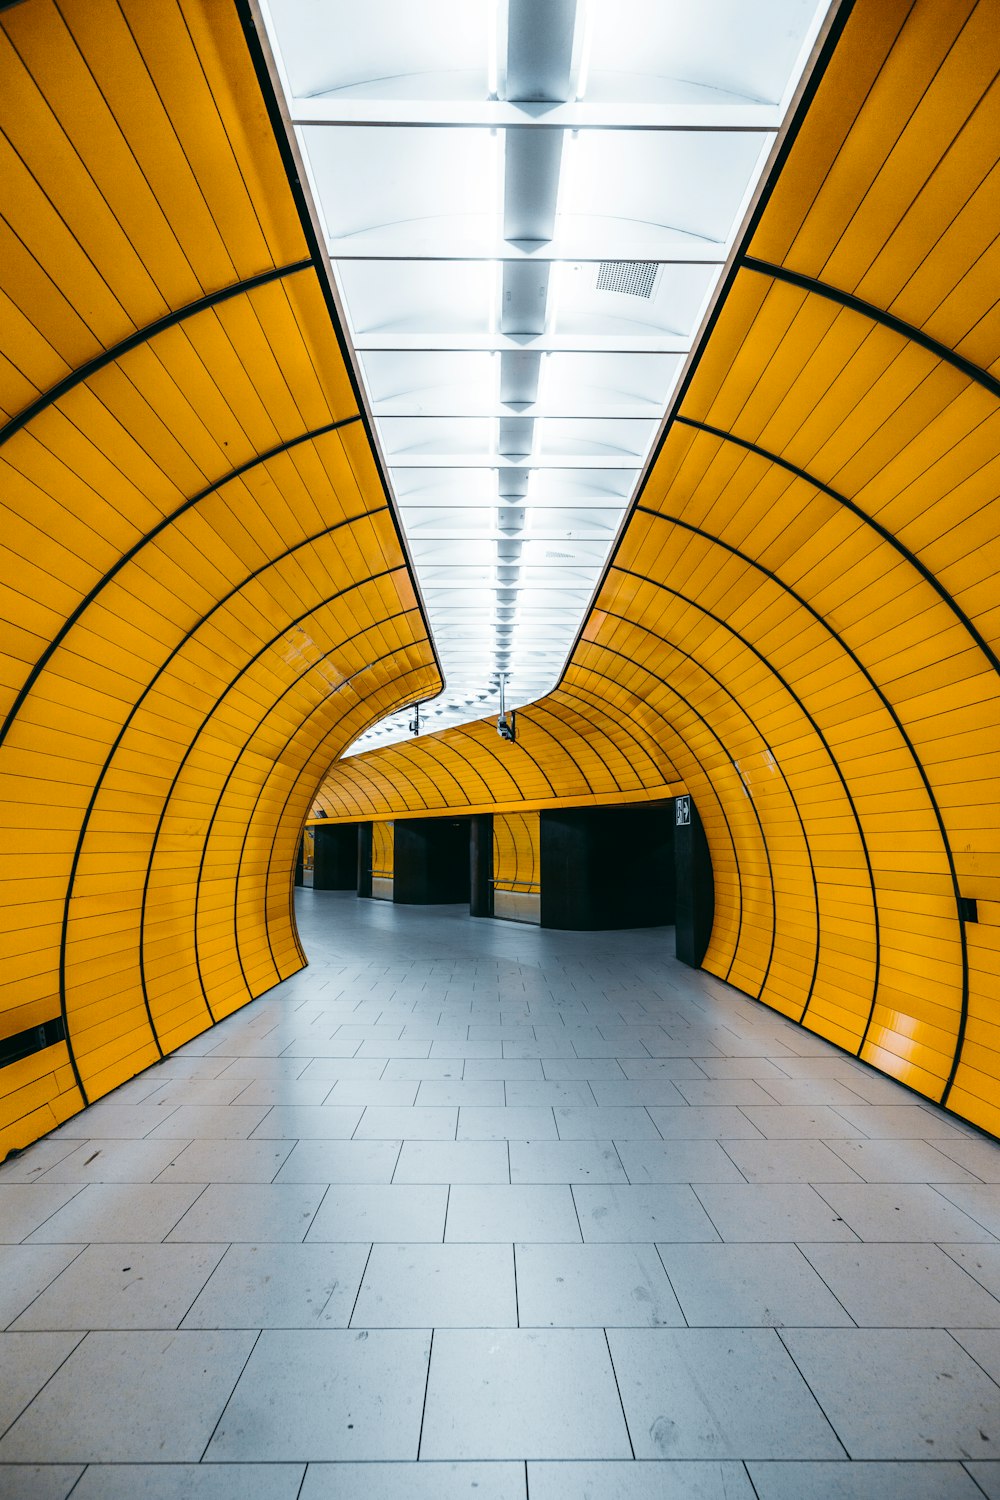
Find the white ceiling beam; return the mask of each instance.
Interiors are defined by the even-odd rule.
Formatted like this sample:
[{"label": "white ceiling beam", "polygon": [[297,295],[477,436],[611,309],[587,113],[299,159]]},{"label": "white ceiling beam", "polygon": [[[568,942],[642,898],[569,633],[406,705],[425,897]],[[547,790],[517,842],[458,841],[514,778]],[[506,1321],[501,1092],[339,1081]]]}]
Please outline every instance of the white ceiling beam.
[{"label": "white ceiling beam", "polygon": [[776,133],[780,125],[780,108],[766,103],[707,104],[603,102],[528,103],[508,101],[464,100],[378,99],[333,95],[291,99],[290,106],[292,124],[304,126],[368,125],[378,127],[409,126],[498,129],[529,126],[540,131],[606,129],[652,132],[741,132]]},{"label": "white ceiling beam", "polygon": [[648,335],[616,333],[603,335],[590,333],[578,335],[568,334],[510,335],[485,333],[464,335],[444,332],[436,335],[431,332],[408,333],[390,328],[355,334],[353,341],[358,352],[487,352],[528,351],[538,353],[622,353],[687,355],[692,341],[680,333],[651,331]]},{"label": "white ceiling beam", "polygon": [[498,223],[473,236],[467,222],[458,217],[434,225],[422,220],[379,226],[346,236],[327,239],[327,249],[332,261],[484,261],[515,260],[587,262],[620,261],[656,261],[664,264],[724,266],[728,255],[727,244],[702,239],[670,228],[608,219],[595,228],[593,219],[585,227],[562,228],[550,242],[505,240]]}]

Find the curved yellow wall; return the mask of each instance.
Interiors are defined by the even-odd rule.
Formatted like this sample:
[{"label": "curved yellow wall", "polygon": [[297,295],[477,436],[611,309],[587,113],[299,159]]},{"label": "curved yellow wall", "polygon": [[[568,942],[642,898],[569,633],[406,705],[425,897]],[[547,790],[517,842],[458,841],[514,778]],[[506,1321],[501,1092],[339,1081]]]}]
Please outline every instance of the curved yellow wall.
[{"label": "curved yellow wall", "polygon": [[539,818],[536,812],[497,814],[493,822],[493,882],[495,891],[523,894],[537,894],[540,889],[540,859]]},{"label": "curved yellow wall", "polygon": [[322,773],[347,742],[386,711],[439,689],[439,674],[327,301],[234,8],[211,0],[31,0],[0,15],[2,155],[0,430],[3,651],[0,758],[3,840],[0,1041],[50,1022],[64,1025],[67,1038],[0,1069],[0,1156],[43,1132],[302,965],[288,897],[299,832]]},{"label": "curved yellow wall", "polygon": [[[593,757],[615,737],[644,792],[666,781],[693,793],[712,849],[717,916],[704,967],[973,1122],[1000,1133],[1000,707],[997,642],[1000,625],[1000,446],[998,184],[1000,3],[858,0],[740,258],[558,689],[520,716],[516,754],[482,724],[346,762],[325,780],[320,799],[331,816],[376,804],[383,813],[449,805],[543,803],[546,777],[563,792],[565,755],[543,729],[572,700]],[[608,777],[590,762],[577,794],[624,784],[608,750]],[[462,736],[476,744],[474,772],[445,789]],[[974,899],[979,921],[962,919]]]}]

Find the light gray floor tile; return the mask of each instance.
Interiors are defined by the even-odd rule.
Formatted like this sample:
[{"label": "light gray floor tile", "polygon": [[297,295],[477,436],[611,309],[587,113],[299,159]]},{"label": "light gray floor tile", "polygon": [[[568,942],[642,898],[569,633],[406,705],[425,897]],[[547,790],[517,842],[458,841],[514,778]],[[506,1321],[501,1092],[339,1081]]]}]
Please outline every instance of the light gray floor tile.
[{"label": "light gray floor tile", "polygon": [[184,1318],[184,1328],[326,1328],[347,1327],[370,1249],[367,1244],[326,1245],[320,1244],[232,1244]]},{"label": "light gray floor tile", "polygon": [[850,1228],[810,1184],[752,1184],[748,1185],[698,1185],[697,1194],[723,1241],[767,1242],[797,1241],[855,1241],[855,1236]]},{"label": "light gray floor tile", "polygon": [[416,1141],[404,1141],[393,1178],[393,1183],[457,1183],[508,1184],[510,1180],[507,1143],[503,1141]]},{"label": "light gray floor tile", "polygon": [[684,1319],[653,1245],[629,1244],[537,1245],[515,1246],[519,1316],[521,1327],[598,1327],[629,1326],[652,1327],[683,1325]]},{"label": "light gray floor tile", "polygon": [[928,1142],[905,1139],[832,1140],[829,1147],[867,1183],[955,1183],[974,1182],[975,1178],[949,1156]]},{"label": "light gray floor tile", "polygon": [[252,1132],[254,1139],[312,1139],[321,1140],[350,1139],[364,1113],[360,1106],[340,1107],[332,1104],[315,1107],[276,1106],[270,1109]]},{"label": "light gray floor tile", "polygon": [[356,1055],[360,1058],[368,1058],[425,1060],[430,1058],[430,1041],[408,1039],[390,1041],[369,1039],[358,1044]]},{"label": "light gray floor tile", "polygon": [[819,1106],[862,1105],[865,1101],[845,1083],[835,1078],[797,1079],[761,1078],[762,1086],[775,1102],[783,1106],[798,1106],[813,1108]]},{"label": "light gray floor tile", "polygon": [[727,1143],[727,1153],[750,1183],[856,1182],[861,1180],[846,1162],[820,1140],[769,1140],[756,1141],[734,1141]]},{"label": "light gray floor tile", "polygon": [[604,1334],[597,1330],[492,1331],[444,1330],[435,1334],[421,1444],[421,1457],[479,1459],[593,1457],[627,1458],[631,1452]]},{"label": "light gray floor tile", "polygon": [[[621,1080],[624,1076],[623,1067],[614,1059],[582,1059],[574,1057],[544,1059],[541,1065],[546,1080],[557,1081]],[[638,1066],[643,1065],[641,1061],[634,1064]],[[626,1062],[625,1069],[631,1065]]]},{"label": "light gray floor tile", "polygon": [[881,1139],[898,1138],[925,1139],[929,1140],[961,1137],[967,1133],[935,1111],[915,1105],[887,1106],[868,1104],[856,1106],[838,1106],[838,1112],[867,1137]]},{"label": "light gray floor tile", "polygon": [[210,1080],[174,1080],[162,1082],[144,1099],[144,1103],[158,1107],[188,1105],[227,1105],[234,1102],[247,1086],[247,1081],[231,1075]]},{"label": "light gray floor tile", "polygon": [[663,1139],[760,1139],[761,1133],[740,1109],[733,1107],[696,1107],[692,1106],[662,1107],[651,1106],[648,1111]]},{"label": "light gray floor tile", "polygon": [[176,1329],[223,1254],[224,1246],[140,1244],[100,1244],[88,1246],[16,1321],[18,1329],[61,1330]]},{"label": "light gray floor tile", "polygon": [[442,1185],[362,1185],[349,1184],[330,1186],[309,1233],[310,1242],[343,1242],[350,1241],[404,1243],[415,1242],[440,1242],[443,1236],[449,1189]]},{"label": "light gray floor tile", "polygon": [[[1000,1184],[961,1186],[942,1185],[938,1190],[948,1202],[956,1206],[991,1234],[1000,1238]],[[971,1241],[979,1237],[971,1233],[967,1238]],[[962,1236],[947,1236],[947,1238],[962,1238]]]},{"label": "light gray floor tile", "polygon": [[1000,1461],[967,1461],[964,1466],[980,1487],[987,1500],[1000,1500]]},{"label": "light gray floor tile", "polygon": [[[145,1105],[127,1106],[102,1102],[91,1106],[70,1119],[53,1132],[50,1139],[65,1139],[70,1138],[89,1140],[112,1139],[137,1139],[144,1136],[154,1128],[163,1124],[165,1118],[176,1112],[169,1106],[159,1109]],[[197,1132],[189,1131],[182,1134],[189,1136]]]},{"label": "light gray floor tile", "polygon": [[458,1108],[380,1107],[375,1106],[366,1108],[354,1134],[355,1139],[384,1139],[454,1141],[458,1117]]},{"label": "light gray floor tile", "polygon": [[193,1139],[197,1138],[244,1139],[250,1136],[256,1127],[269,1112],[265,1106],[243,1106],[235,1104],[226,1106],[182,1105],[172,1110],[168,1118],[149,1133],[155,1139]]},{"label": "light gray floor tile", "polygon": [[194,1183],[270,1183],[294,1146],[291,1141],[239,1140],[213,1140],[196,1140],[175,1153],[173,1159],[160,1173],[157,1182]]},{"label": "light gray floor tile", "polygon": [[608,1338],[636,1458],[750,1458],[841,1457],[842,1448],[776,1333],[768,1329],[709,1329],[609,1330]]},{"label": "light gray floor tile", "polygon": [[1000,1244],[976,1243],[968,1245],[948,1243],[941,1247],[945,1253],[973,1277],[995,1297],[1000,1298]]},{"label": "light gray floor tile", "polygon": [[659,1139],[659,1133],[644,1107],[618,1107],[608,1106],[585,1108],[557,1106],[554,1111],[559,1137],[563,1140],[595,1139],[600,1140],[627,1140]]},{"label": "light gray floor tile", "polygon": [[627,1178],[614,1145],[609,1141],[598,1141],[569,1139],[558,1141],[509,1141],[511,1183],[563,1183],[594,1182],[598,1183],[627,1182]]},{"label": "light gray floor tile", "polygon": [[739,1183],[745,1180],[728,1153],[717,1141],[702,1139],[687,1140],[674,1138],[667,1141],[623,1141],[617,1144],[618,1153],[630,1182],[634,1184],[651,1183]]},{"label": "light gray floor tile", "polygon": [[[391,1078],[401,1076],[390,1074],[384,1061],[377,1059],[350,1059],[316,1058],[306,1064],[300,1075],[305,1082],[322,1081],[336,1082],[340,1080],[363,1081],[375,1081],[387,1076]],[[300,1068],[305,1059],[278,1059],[280,1061]],[[271,1075],[262,1073],[256,1076],[266,1077]],[[305,1105],[309,1100],[301,1100]]]},{"label": "light gray floor tile", "polygon": [[1000,1145],[988,1140],[956,1138],[951,1140],[939,1140],[935,1143],[937,1149],[986,1183],[1000,1183]]},{"label": "light gray floor tile", "polygon": [[57,1164],[81,1149],[80,1143],[72,1139],[50,1139],[39,1140],[26,1149],[0,1163],[0,1186],[16,1183],[21,1184],[31,1184],[41,1179],[45,1173],[54,1168]]},{"label": "light gray floor tile", "polygon": [[[421,1331],[343,1330],[263,1331],[257,1343],[205,1454],[208,1461],[268,1462],[342,1460],[415,1460],[417,1455],[429,1349],[429,1334]],[[321,1400],[322,1420],[317,1420],[317,1399]]]},{"label": "light gray floor tile", "polygon": [[446,1237],[448,1242],[580,1242],[580,1230],[571,1190],[568,1186],[530,1185],[506,1186],[481,1186],[459,1185],[452,1188],[449,1201]]},{"label": "light gray floor tile", "polygon": [[470,1106],[459,1110],[458,1140],[541,1140],[558,1138],[552,1109],[548,1107],[493,1108]]},{"label": "light gray floor tile", "polygon": [[[7,1332],[0,1335],[0,1369],[4,1373],[0,1382],[0,1433],[4,1432],[24,1410],[80,1342],[80,1333],[61,1332],[17,1333]],[[47,1443],[42,1443],[34,1452],[26,1455],[23,1461],[34,1464],[43,1456],[50,1462],[53,1458]],[[10,1455],[4,1454],[0,1444],[0,1463],[9,1460]]]},{"label": "light gray floor tile", "polygon": [[325,1102],[334,1106],[411,1106],[416,1102],[419,1085],[416,1081],[382,1080],[336,1080],[326,1098]]},{"label": "light gray floor tile", "polygon": [[795,1244],[735,1244],[673,1245],[659,1244],[658,1249],[686,1319],[691,1326],[743,1327],[850,1326],[850,1317]]},{"label": "light gray floor tile", "polygon": [[510,1081],[506,1083],[506,1105],[513,1107],[532,1107],[562,1105],[589,1107],[595,1104],[595,1096],[588,1081]]},{"label": "light gray floor tile", "polygon": [[222,1184],[207,1186],[192,1208],[178,1222],[169,1237],[171,1241],[207,1243],[277,1241],[302,1242],[325,1191],[322,1185],[272,1184]]},{"label": "light gray floor tile", "polygon": [[[676,1088],[674,1082],[667,1078],[641,1079],[623,1079],[594,1080],[589,1085],[597,1104],[603,1107],[670,1106],[684,1106],[686,1102]],[[591,1101],[564,1101],[587,1103]]]},{"label": "light gray floor tile", "polygon": [[777,1064],[765,1057],[725,1057],[705,1058],[700,1065],[707,1076],[712,1079],[754,1079],[765,1082],[769,1095],[772,1091],[765,1080],[772,1080],[786,1086],[790,1081]]},{"label": "light gray floor tile", "polygon": [[747,1106],[743,1112],[763,1136],[769,1139],[816,1139],[829,1140],[861,1137],[864,1131],[831,1107],[822,1105],[810,1106],[793,1106],[769,1105],[765,1107]]},{"label": "light gray floor tile", "polygon": [[390,1182],[399,1157],[401,1143],[397,1141],[352,1141],[312,1139],[297,1142],[276,1177],[276,1183],[349,1183],[386,1184]]},{"label": "light gray floor tile", "polygon": [[[463,1059],[421,1059],[393,1058],[382,1064],[384,1071],[380,1076],[386,1080],[421,1082],[427,1080],[460,1080],[465,1076],[483,1076],[466,1074],[465,1070],[467,1065]],[[488,1067],[503,1067],[502,1063],[487,1063]]]},{"label": "light gray floor tile", "polygon": [[511,1462],[475,1463],[424,1462],[416,1463],[380,1464],[310,1464],[300,1500],[526,1500],[524,1464]]},{"label": "light gray floor tile", "polygon": [[6,1183],[0,1186],[0,1243],[16,1244],[52,1218],[62,1207],[70,1202],[81,1190],[77,1185],[63,1185],[52,1183]]},{"label": "light gray floor tile", "polygon": [[76,1195],[36,1230],[30,1238],[35,1243],[142,1242],[157,1242],[163,1239],[204,1190],[200,1185],[122,1184],[89,1184],[78,1190],[70,1189]]},{"label": "light gray floor tile", "polygon": [[935,1245],[873,1243],[857,1245],[804,1245],[804,1253],[858,1325],[868,1327],[924,1328],[933,1327],[976,1328],[1000,1328],[1000,1303]]},{"label": "light gray floor tile", "polygon": [[577,1186],[572,1189],[585,1242],[717,1241],[718,1237],[712,1224],[689,1185],[670,1185],[608,1186]]},{"label": "light gray floor tile", "polygon": [[[449,1107],[467,1105],[498,1107],[505,1105],[504,1084],[502,1080],[489,1081],[464,1079],[453,1081],[426,1080],[420,1083],[416,1101],[417,1107]],[[376,1099],[372,1103],[381,1102]]]},{"label": "light gray floor tile", "polygon": [[[0,1442],[0,1462],[35,1462],[42,1451],[54,1462],[142,1462],[154,1454],[160,1462],[197,1462],[253,1345],[254,1335],[240,1332],[210,1333],[182,1332],[90,1332]],[[24,1338],[58,1337],[38,1334]]]},{"label": "light gray floor tile", "polygon": [[[990,1232],[930,1186],[914,1184],[895,1185],[867,1184],[852,1185],[822,1184],[816,1189],[862,1240],[905,1241],[920,1243],[935,1241],[972,1242],[991,1239]],[[982,1191],[978,1188],[955,1187],[944,1190],[950,1194],[960,1195]]]},{"label": "light gray floor tile", "polygon": [[748,1467],[759,1500],[983,1500],[967,1473],[958,1463],[789,1462],[783,1463],[751,1462]]},{"label": "light gray floor tile", "polygon": [[372,1250],[352,1319],[353,1328],[512,1327],[518,1326],[512,1247],[508,1245],[478,1244],[375,1244]]},{"label": "light gray floor tile", "polygon": [[[353,1101],[331,1097],[331,1090],[337,1086],[336,1081],[318,1078],[312,1081],[294,1078],[276,1081],[261,1079],[243,1080],[248,1085],[237,1101],[243,1106],[286,1107],[319,1107],[329,1098],[331,1103],[345,1104]],[[367,1084],[369,1088],[376,1086],[376,1080]]]},{"label": "light gray floor tile", "polygon": [[531,1500],[756,1500],[742,1463],[730,1462],[660,1460],[635,1462],[607,1461],[551,1463],[533,1462],[528,1465]]},{"label": "light gray floor tile", "polygon": [[0,1465],[0,1500],[66,1500],[83,1471],[82,1466],[76,1465]]},{"label": "light gray floor tile", "polygon": [[0,1245],[0,1328],[6,1327],[80,1254],[82,1246],[77,1245],[30,1246],[12,1245]]},{"label": "light gray floor tile", "polygon": [[183,1140],[102,1140],[85,1142],[48,1171],[42,1179],[46,1182],[79,1183],[152,1183],[189,1144]]},{"label": "light gray floor tile", "polygon": [[922,1459],[933,1446],[935,1460],[959,1460],[975,1454],[990,1459],[1000,1455],[1000,1391],[947,1332],[884,1329],[783,1330],[782,1337],[850,1456],[857,1459]]},{"label": "light gray floor tile", "polygon": [[238,1500],[296,1500],[302,1484],[304,1465],[300,1464],[202,1464],[90,1465],[74,1493],[74,1500]]}]

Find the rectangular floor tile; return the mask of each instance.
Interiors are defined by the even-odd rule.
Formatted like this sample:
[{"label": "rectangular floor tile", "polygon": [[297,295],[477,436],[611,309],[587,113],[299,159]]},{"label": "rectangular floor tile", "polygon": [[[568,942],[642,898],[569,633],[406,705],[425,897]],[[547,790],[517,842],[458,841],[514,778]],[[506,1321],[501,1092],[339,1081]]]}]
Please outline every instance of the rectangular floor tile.
[{"label": "rectangular floor tile", "polygon": [[683,1325],[684,1319],[655,1248],[644,1244],[534,1245],[515,1245],[519,1318],[521,1327],[602,1327],[625,1326],[655,1327]]},{"label": "rectangular floor tile", "polygon": [[207,1243],[275,1241],[301,1242],[313,1220],[325,1190],[322,1185],[272,1184],[211,1184],[205,1188],[192,1208],[180,1218],[170,1235],[170,1241]]},{"label": "rectangular floor tile", "polygon": [[600,1183],[627,1182],[627,1178],[615,1146],[609,1141],[601,1141],[567,1139],[559,1141],[509,1141],[511,1183],[562,1183],[593,1182]]},{"label": "rectangular floor tile", "polygon": [[83,1143],[47,1171],[41,1181],[67,1183],[152,1183],[189,1144],[183,1140],[110,1140],[100,1139]]},{"label": "rectangular floor tile", "polygon": [[783,1463],[751,1462],[748,1466],[758,1500],[982,1500],[982,1495],[968,1473],[957,1463],[787,1462]]},{"label": "rectangular floor tile", "polygon": [[[454,1081],[440,1080],[425,1080],[418,1085],[418,1093],[415,1102],[420,1107],[447,1107],[467,1105],[498,1107],[505,1104],[504,1083],[501,1079],[492,1081],[463,1079]],[[380,1103],[379,1099],[373,1099],[370,1103]]]},{"label": "rectangular floor tile", "polygon": [[[263,1331],[209,1444],[206,1461],[269,1462],[343,1460],[416,1460],[431,1338],[425,1331],[345,1330]],[[317,1421],[317,1407],[302,1392],[321,1393],[322,1419]]]},{"label": "rectangular floor tile", "polygon": [[503,1459],[508,1458],[631,1457],[631,1451],[604,1334],[596,1330],[444,1330],[435,1333],[421,1443],[421,1458]]},{"label": "rectangular floor tile", "polygon": [[524,1463],[504,1462],[484,1463],[422,1462],[418,1463],[310,1464],[299,1500],[396,1500],[527,1500]]},{"label": "rectangular floor tile", "polygon": [[234,1104],[225,1106],[182,1105],[171,1110],[170,1115],[150,1132],[151,1138],[186,1139],[204,1138],[235,1139],[248,1138],[268,1113],[266,1106],[243,1106]]},{"label": "rectangular floor tile", "polygon": [[976,1178],[934,1145],[924,1141],[904,1139],[831,1140],[829,1146],[863,1181],[871,1183],[972,1183]]},{"label": "rectangular floor tile", "polygon": [[369,1252],[368,1244],[328,1245],[324,1244],[268,1243],[231,1245],[183,1319],[185,1328],[330,1328],[348,1325]]},{"label": "rectangular floor tile", "polygon": [[277,1106],[270,1109],[252,1132],[254,1139],[315,1139],[319,1140],[348,1139],[353,1135],[363,1114],[361,1106],[339,1107],[332,1103],[317,1107]]},{"label": "rectangular floor tile", "polygon": [[806,1184],[766,1184],[730,1185],[698,1185],[698,1197],[724,1241],[770,1242],[831,1241],[854,1241],[856,1237],[849,1226],[813,1186]]},{"label": "rectangular floor tile", "polygon": [[959,1460],[974,1455],[994,1459],[1000,1456],[1000,1394],[996,1385],[946,1332],[934,1330],[800,1329],[783,1331],[782,1338],[852,1459],[926,1459],[928,1447],[933,1446],[935,1460]]},{"label": "rectangular floor tile", "polygon": [[330,1185],[309,1232],[309,1242],[440,1242],[443,1237],[449,1189],[442,1185],[361,1185]]},{"label": "rectangular floor tile", "polygon": [[754,1492],[742,1464],[733,1461],[650,1461],[532,1462],[527,1465],[531,1500],[755,1500]]},{"label": "rectangular floor tile", "polygon": [[61,1330],[176,1329],[224,1253],[223,1245],[114,1244],[88,1245],[16,1321],[18,1329]]},{"label": "rectangular floor tile", "polygon": [[657,1247],[687,1322],[692,1326],[712,1327],[850,1326],[850,1316],[795,1244],[661,1244]]},{"label": "rectangular floor tile", "polygon": [[560,1140],[596,1139],[601,1140],[659,1140],[659,1133],[645,1108],[604,1106],[587,1108],[557,1106],[554,1112]]},{"label": "rectangular floor tile", "polygon": [[5,1183],[0,1186],[0,1243],[17,1244],[39,1227],[43,1226],[81,1191],[78,1185],[68,1185],[33,1183]]},{"label": "rectangular floor tile", "polygon": [[485,1244],[375,1244],[371,1252],[352,1320],[353,1328],[512,1327],[518,1325],[512,1246]]},{"label": "rectangular floor tile", "polygon": [[274,1180],[279,1183],[314,1183],[323,1184],[344,1183],[389,1184],[400,1154],[401,1141],[368,1141],[309,1139],[296,1143]]},{"label": "rectangular floor tile", "polygon": [[[879,1184],[822,1184],[816,1189],[862,1240],[926,1242],[937,1241],[971,1242],[992,1239],[991,1233],[931,1186],[912,1184],[886,1186]],[[947,1188],[948,1193],[956,1196],[982,1190],[974,1188]]]},{"label": "rectangular floor tile", "polygon": [[561,1105],[584,1106],[593,1106],[596,1101],[590,1085],[586,1080],[568,1081],[512,1081],[505,1083],[506,1095],[506,1105],[513,1107],[531,1107]]},{"label": "rectangular floor tile", "polygon": [[765,1138],[772,1139],[816,1139],[829,1140],[862,1137],[863,1130],[839,1112],[827,1106],[784,1106],[775,1104],[763,1107],[747,1106],[743,1112]]},{"label": "rectangular floor tile", "polygon": [[613,1329],[607,1334],[636,1458],[751,1458],[842,1457],[843,1451],[823,1413],[774,1331],[761,1329]]},{"label": "rectangular floor tile", "polygon": [[548,1107],[493,1108],[469,1106],[459,1110],[458,1140],[494,1140],[498,1139],[541,1140],[558,1138],[552,1109]]},{"label": "rectangular floor tile", "polygon": [[29,1238],[36,1243],[141,1242],[161,1242],[205,1189],[198,1185],[161,1184],[91,1183],[78,1190],[68,1203],[44,1222]]},{"label": "rectangular floor tile", "polygon": [[759,1141],[732,1141],[727,1143],[727,1153],[750,1183],[855,1182],[861,1180],[844,1159],[822,1141],[808,1140],[767,1139]]},{"label": "rectangular floor tile", "polygon": [[933,1327],[972,1328],[1000,1328],[1000,1303],[938,1246],[873,1243],[856,1245],[803,1245],[803,1252],[859,1326],[872,1327],[924,1328]]},{"label": "rectangular floor tile", "polygon": [[584,1241],[589,1242],[717,1241],[718,1235],[690,1186],[673,1184],[630,1186],[576,1186],[572,1189],[578,1212]]},{"label": "rectangular floor tile", "polygon": [[189,1464],[151,1464],[90,1465],[73,1494],[76,1500],[140,1500],[236,1500],[296,1500],[303,1482],[304,1464]]},{"label": "rectangular floor tile", "polygon": [[673,1138],[668,1141],[622,1141],[615,1144],[629,1181],[633,1184],[652,1183],[711,1183],[744,1182],[743,1176],[729,1154],[717,1141],[704,1139],[685,1140]]},{"label": "rectangular floor tile", "polygon": [[662,1138],[667,1139],[714,1139],[721,1140],[747,1138],[760,1139],[761,1133],[740,1109],[733,1107],[698,1107],[687,1105],[674,1107],[649,1107],[649,1112]]},{"label": "rectangular floor tile", "polygon": [[446,1237],[448,1242],[579,1242],[581,1231],[569,1186],[526,1185],[510,1186],[482,1186],[460,1185],[452,1188],[449,1201]]},{"label": "rectangular floor tile", "polygon": [[384,1139],[454,1141],[458,1116],[456,1107],[392,1107],[370,1106],[365,1109],[354,1135],[354,1139]]},{"label": "rectangular floor tile", "polygon": [[180,1331],[176,1332],[94,1332],[86,1336],[0,1442],[0,1462],[36,1462],[41,1452],[56,1463],[144,1462],[154,1454],[160,1462],[198,1462],[254,1344],[253,1333]]},{"label": "rectangular floor tile", "polygon": [[[175,1152],[172,1159],[159,1174],[156,1182],[193,1183],[270,1183],[292,1150],[293,1141],[241,1140],[211,1140],[195,1140]],[[141,1145],[153,1145],[142,1141]]]},{"label": "rectangular floor tile", "polygon": [[457,1183],[508,1184],[510,1180],[507,1142],[503,1141],[414,1141],[404,1141],[393,1178],[393,1183]]},{"label": "rectangular floor tile", "polygon": [[951,1139],[960,1138],[968,1134],[956,1123],[952,1123],[937,1111],[917,1105],[885,1106],[867,1104],[856,1106],[838,1106],[838,1112],[868,1138]]}]

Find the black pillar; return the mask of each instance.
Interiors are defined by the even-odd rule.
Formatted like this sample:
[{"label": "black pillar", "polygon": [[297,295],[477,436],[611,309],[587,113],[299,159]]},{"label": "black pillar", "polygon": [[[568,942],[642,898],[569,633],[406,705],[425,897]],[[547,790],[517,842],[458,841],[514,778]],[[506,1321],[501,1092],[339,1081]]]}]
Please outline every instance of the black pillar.
[{"label": "black pillar", "polygon": [[470,915],[477,917],[492,917],[494,913],[493,862],[493,814],[481,814],[472,816],[470,820],[469,856],[470,862]]},{"label": "black pillar", "polygon": [[599,930],[643,927],[670,924],[674,919],[673,804],[645,804],[621,807],[544,810],[540,813],[540,926],[568,930]]},{"label": "black pillar", "polygon": [[366,821],[357,823],[357,865],[356,869],[357,887],[357,894],[362,897],[372,897],[372,821]]},{"label": "black pillar", "polygon": [[314,829],[314,859],[313,888],[319,890],[355,890],[357,885],[357,823],[340,824],[315,824]]},{"label": "black pillar", "polygon": [[677,898],[676,907],[676,958],[693,967],[700,967],[711,935],[714,916],[714,880],[709,848],[702,824],[693,800],[689,795],[676,798],[675,857]]},{"label": "black pillar", "polygon": [[297,887],[304,887],[304,839],[305,835],[303,831],[299,838],[294,873],[294,885]]},{"label": "black pillar", "polygon": [[437,904],[469,902],[470,892],[469,818],[395,819],[394,829],[393,901],[402,904]]}]

